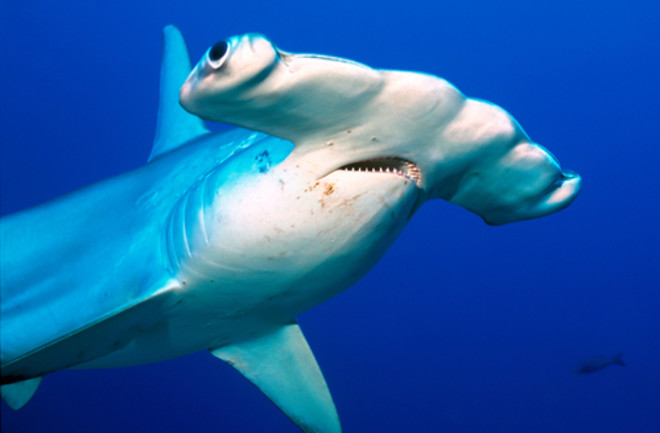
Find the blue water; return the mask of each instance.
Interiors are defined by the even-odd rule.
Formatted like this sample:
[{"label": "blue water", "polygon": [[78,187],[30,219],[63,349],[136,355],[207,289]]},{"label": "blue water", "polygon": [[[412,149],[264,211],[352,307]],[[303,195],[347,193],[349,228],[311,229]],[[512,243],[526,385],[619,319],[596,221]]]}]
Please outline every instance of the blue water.
[{"label": "blue water", "polygon": [[[161,27],[176,23],[187,38],[195,62],[214,41],[248,31],[262,32],[287,51],[329,54],[354,59],[375,67],[423,71],[447,78],[468,95],[496,102],[514,115],[534,140],[549,147],[564,166],[582,174],[583,194],[567,210],[542,219],[491,228],[465,210],[439,201],[426,204],[382,261],[355,287],[298,318],[332,391],[345,432],[660,432],[660,173],[660,7],[656,1],[453,1],[361,2],[338,0],[332,2],[126,1],[36,1],[3,3],[0,7],[0,74],[2,86],[0,142],[2,215],[17,211],[143,164],[149,154],[156,116]],[[131,431],[296,432],[296,427],[236,371],[203,352],[183,358],[142,367],[89,371],[63,371],[46,377],[31,403],[17,413],[2,405],[2,432],[104,432]],[[570,373],[575,363],[594,355],[612,355],[623,349],[627,367],[612,366],[586,377]]]}]

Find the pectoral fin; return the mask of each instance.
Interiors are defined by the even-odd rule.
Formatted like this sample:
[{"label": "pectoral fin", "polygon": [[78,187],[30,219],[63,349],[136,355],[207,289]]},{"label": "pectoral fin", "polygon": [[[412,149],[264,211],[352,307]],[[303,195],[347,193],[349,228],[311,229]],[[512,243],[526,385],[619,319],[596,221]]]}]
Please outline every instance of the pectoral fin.
[{"label": "pectoral fin", "polygon": [[2,385],[0,389],[2,398],[10,408],[17,410],[23,407],[32,397],[36,391],[41,381],[42,377],[38,377],[5,385]]},{"label": "pectoral fin", "polygon": [[315,359],[297,323],[293,323],[284,326],[273,332],[255,339],[212,350],[213,355],[229,363],[254,384],[300,428],[305,432],[340,433],[341,429],[338,416],[328,388]]}]

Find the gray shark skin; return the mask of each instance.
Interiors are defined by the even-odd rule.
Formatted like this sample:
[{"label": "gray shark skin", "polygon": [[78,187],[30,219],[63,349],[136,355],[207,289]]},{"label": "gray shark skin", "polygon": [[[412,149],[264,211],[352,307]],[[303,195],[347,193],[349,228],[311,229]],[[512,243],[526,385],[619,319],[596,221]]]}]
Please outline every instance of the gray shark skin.
[{"label": "gray shark skin", "polygon": [[[171,26],[165,28],[157,131],[149,162],[143,167],[0,220],[0,353],[3,400],[15,410],[30,401],[43,376],[66,368],[105,368],[148,363],[206,350],[236,368],[305,432],[341,432],[339,418],[323,375],[296,321],[297,315],[350,287],[380,259],[421,205],[429,199],[442,198],[478,214],[489,224],[501,224],[544,216],[567,207],[579,193],[581,179],[575,173],[561,170],[555,158],[529,138],[511,115],[493,104],[466,97],[445,80],[421,73],[377,70],[342,58],[282,52],[263,36],[252,34],[235,37],[212,46],[192,71],[185,42],[178,30]],[[226,133],[210,133],[201,119],[233,123],[240,128]]]}]

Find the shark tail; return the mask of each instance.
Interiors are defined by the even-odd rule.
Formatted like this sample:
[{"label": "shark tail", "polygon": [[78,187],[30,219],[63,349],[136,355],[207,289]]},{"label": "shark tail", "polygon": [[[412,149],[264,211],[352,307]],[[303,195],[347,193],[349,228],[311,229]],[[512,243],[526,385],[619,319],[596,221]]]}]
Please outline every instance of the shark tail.
[{"label": "shark tail", "polygon": [[4,385],[0,388],[2,399],[12,409],[17,410],[23,407],[34,395],[43,377],[37,377],[31,379]]},{"label": "shark tail", "polygon": [[615,364],[622,366],[626,366],[625,362],[622,359],[623,352],[618,352],[612,359],[612,363]]}]

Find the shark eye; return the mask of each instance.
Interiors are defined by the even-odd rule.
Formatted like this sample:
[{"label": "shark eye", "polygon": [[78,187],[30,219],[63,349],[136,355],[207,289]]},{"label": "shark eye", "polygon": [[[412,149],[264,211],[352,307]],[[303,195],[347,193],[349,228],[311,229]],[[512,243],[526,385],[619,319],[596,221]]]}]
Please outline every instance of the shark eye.
[{"label": "shark eye", "polygon": [[218,68],[223,63],[227,56],[229,49],[229,44],[225,41],[219,41],[213,45],[210,49],[208,53],[208,58],[210,62],[214,68]]}]

